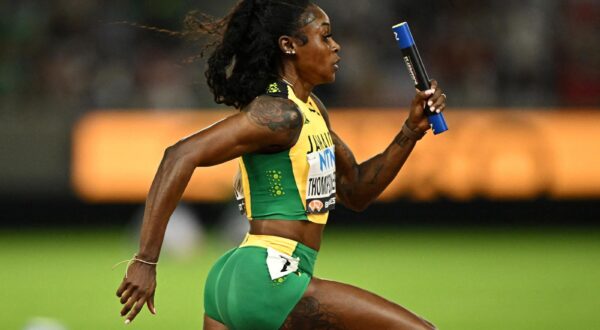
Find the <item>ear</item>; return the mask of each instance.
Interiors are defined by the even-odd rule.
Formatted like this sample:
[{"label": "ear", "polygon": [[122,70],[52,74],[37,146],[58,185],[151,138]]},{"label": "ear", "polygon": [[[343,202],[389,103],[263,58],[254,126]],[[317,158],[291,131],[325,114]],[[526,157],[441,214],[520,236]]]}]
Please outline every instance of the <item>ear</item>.
[{"label": "ear", "polygon": [[284,53],[288,55],[293,55],[296,53],[295,46],[296,46],[294,42],[292,37],[283,35],[285,36],[283,36],[279,37],[278,42],[280,50]]}]

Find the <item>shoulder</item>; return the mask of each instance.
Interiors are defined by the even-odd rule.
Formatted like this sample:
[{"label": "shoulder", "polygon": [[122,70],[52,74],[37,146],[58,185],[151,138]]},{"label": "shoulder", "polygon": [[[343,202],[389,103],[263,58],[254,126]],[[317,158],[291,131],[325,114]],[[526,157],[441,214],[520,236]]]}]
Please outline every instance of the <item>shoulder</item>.
[{"label": "shoulder", "polygon": [[271,131],[294,130],[301,128],[303,121],[302,115],[296,104],[292,101],[286,98],[278,97],[274,97],[266,95],[262,95],[257,97],[241,111],[244,113],[250,118],[252,122],[260,126],[268,127]]},{"label": "shoulder", "polygon": [[330,124],[328,112],[323,102],[313,93],[312,92],[310,96],[317,106],[325,121],[328,127],[330,128]]}]

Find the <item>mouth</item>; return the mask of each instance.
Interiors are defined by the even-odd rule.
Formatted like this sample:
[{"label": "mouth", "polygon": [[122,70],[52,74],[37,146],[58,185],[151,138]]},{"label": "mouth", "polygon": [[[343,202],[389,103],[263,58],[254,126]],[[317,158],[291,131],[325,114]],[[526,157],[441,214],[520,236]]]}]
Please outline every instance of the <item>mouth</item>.
[{"label": "mouth", "polygon": [[339,70],[339,63],[341,59],[338,59],[333,65],[333,66],[336,72],[337,71]]}]

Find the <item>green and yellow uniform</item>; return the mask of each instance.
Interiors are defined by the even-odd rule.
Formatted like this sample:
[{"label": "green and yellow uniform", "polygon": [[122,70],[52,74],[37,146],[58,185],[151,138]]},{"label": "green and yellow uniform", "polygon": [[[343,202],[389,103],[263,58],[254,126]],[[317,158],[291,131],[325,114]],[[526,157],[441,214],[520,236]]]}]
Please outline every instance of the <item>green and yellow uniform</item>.
[{"label": "green and yellow uniform", "polygon": [[334,145],[327,125],[314,101],[310,97],[306,103],[296,98],[291,87],[283,83],[273,83],[266,94],[287,98],[294,102],[301,111],[304,122],[301,132],[295,145],[289,149],[277,153],[269,154],[252,153],[242,156],[239,161],[241,175],[242,191],[236,190],[237,198],[249,219],[306,220],[324,225],[327,221],[328,211],[335,207],[335,158]]},{"label": "green and yellow uniform", "polygon": [[[236,185],[236,194],[240,207],[250,220],[290,220],[309,221],[321,224],[326,224],[329,210],[335,208],[335,158],[334,145],[326,123],[319,109],[310,97],[306,103],[294,96],[293,89],[283,82],[275,82],[268,87],[267,95],[287,98],[296,104],[303,117],[303,125],[296,144],[289,149],[276,153],[267,154],[253,153],[242,156],[239,161],[240,167],[239,181]],[[298,242],[281,237],[261,235],[247,235],[240,247],[231,250],[219,259],[209,273],[205,287],[205,311],[208,316],[226,325],[230,329],[279,329],[289,314],[303,295],[311,279],[317,255],[316,251]]]}]

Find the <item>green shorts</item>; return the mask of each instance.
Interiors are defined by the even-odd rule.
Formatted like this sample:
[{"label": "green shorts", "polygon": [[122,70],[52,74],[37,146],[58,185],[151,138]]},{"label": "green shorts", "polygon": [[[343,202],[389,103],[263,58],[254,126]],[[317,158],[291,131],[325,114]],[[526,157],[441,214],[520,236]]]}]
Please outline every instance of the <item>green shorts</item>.
[{"label": "green shorts", "polygon": [[208,274],[204,291],[204,303],[206,315],[224,324],[230,329],[280,329],[289,314],[302,297],[308,286],[312,276],[317,255],[316,251],[300,243],[280,237],[261,235],[248,235],[240,247],[230,250],[217,261]]}]

